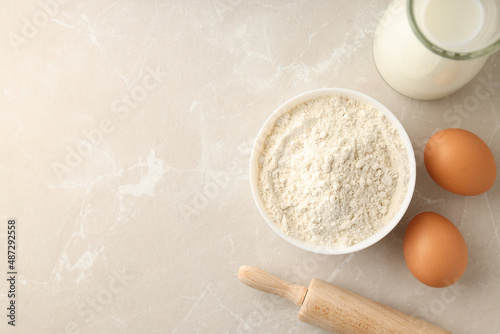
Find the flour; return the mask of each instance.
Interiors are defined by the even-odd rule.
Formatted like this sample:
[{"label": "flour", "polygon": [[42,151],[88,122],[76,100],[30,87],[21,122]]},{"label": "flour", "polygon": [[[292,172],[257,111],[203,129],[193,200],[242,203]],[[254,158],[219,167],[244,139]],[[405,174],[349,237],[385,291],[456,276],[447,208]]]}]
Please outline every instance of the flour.
[{"label": "flour", "polygon": [[390,221],[402,202],[409,182],[409,165],[405,146],[398,133],[386,116],[373,107],[352,99],[338,96],[326,96],[305,102],[280,116],[265,141],[259,160],[259,190],[269,215],[287,235],[316,245],[348,247],[369,237]]}]

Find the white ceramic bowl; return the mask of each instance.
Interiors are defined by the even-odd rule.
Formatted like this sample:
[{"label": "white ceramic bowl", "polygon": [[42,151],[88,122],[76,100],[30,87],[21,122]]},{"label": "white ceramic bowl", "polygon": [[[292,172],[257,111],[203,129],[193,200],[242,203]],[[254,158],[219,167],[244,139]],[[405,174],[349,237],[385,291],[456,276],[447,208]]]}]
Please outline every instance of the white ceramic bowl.
[{"label": "white ceramic bowl", "polygon": [[[270,115],[259,132],[254,144],[251,155],[250,164],[250,180],[251,190],[258,209],[266,222],[274,232],[290,243],[305,250],[322,254],[343,254],[355,252],[361,250],[374,244],[387,235],[399,222],[405,213],[410,203],[414,190],[416,178],[416,169],[414,153],[410,140],[404,128],[398,120],[384,105],[372,98],[359,92],[347,89],[337,88],[325,88],[306,92],[295,97],[289,100],[282,105]],[[275,122],[282,114],[290,110],[296,106],[312,99],[330,95],[338,95],[348,97],[373,106],[381,112],[388,118],[399,133],[401,138],[405,145],[408,158],[410,175],[409,178],[407,191],[399,209],[390,221],[373,235],[366,239],[349,247],[328,247],[318,246],[289,236],[283,232],[267,213],[266,208],[260,194],[258,186],[258,157],[262,149],[263,144],[266,138],[272,129]]]}]

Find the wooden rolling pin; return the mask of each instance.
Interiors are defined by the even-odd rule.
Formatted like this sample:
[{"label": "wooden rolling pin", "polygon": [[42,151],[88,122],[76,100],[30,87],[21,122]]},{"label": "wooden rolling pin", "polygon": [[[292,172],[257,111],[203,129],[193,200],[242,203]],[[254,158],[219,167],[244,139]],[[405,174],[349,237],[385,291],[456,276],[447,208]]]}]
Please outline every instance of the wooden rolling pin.
[{"label": "wooden rolling pin", "polygon": [[353,334],[382,333],[413,334],[438,334],[451,333],[427,322],[403,313],[371,300],[340,288],[327,282],[313,278],[308,287],[301,286],[290,283],[260,269],[250,266],[241,266],[237,275],[238,279],[245,284],[256,289],[283,297],[301,307],[298,316],[300,320],[333,333]]}]

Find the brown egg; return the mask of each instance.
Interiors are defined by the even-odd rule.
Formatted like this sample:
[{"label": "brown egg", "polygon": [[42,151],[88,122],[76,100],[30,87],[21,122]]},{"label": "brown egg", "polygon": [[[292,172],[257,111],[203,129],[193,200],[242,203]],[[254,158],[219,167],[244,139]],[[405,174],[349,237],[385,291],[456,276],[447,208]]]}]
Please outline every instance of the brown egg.
[{"label": "brown egg", "polygon": [[407,265],[413,275],[421,282],[432,287],[445,287],[454,284],[463,274],[466,268],[468,260],[468,255],[466,243],[462,235],[452,222],[440,215],[432,212],[423,212],[413,218],[407,228],[404,238],[404,257]]},{"label": "brown egg", "polygon": [[463,129],[452,128],[439,131],[430,138],[425,147],[424,154],[424,160],[425,166],[429,174],[434,181],[443,188],[456,194],[469,196],[482,194],[492,187],[496,178],[497,173],[495,160],[491,151],[484,141],[473,133]]}]

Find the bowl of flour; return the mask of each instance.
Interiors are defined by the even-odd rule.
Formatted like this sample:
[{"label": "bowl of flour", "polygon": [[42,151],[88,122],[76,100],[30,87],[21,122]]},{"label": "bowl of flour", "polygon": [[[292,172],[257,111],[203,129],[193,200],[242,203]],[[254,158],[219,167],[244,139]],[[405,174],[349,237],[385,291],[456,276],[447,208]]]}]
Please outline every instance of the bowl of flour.
[{"label": "bowl of flour", "polygon": [[306,250],[323,254],[343,254],[357,251],[374,244],[388,234],[399,222],[408,208],[415,187],[416,171],[414,152],[408,135],[399,121],[385,106],[368,96],[352,90],[336,88],[326,88],[306,92],[289,100],[272,113],[259,132],[252,151],[250,165],[251,190],[258,209],[269,226],[279,235],[292,244]]}]

